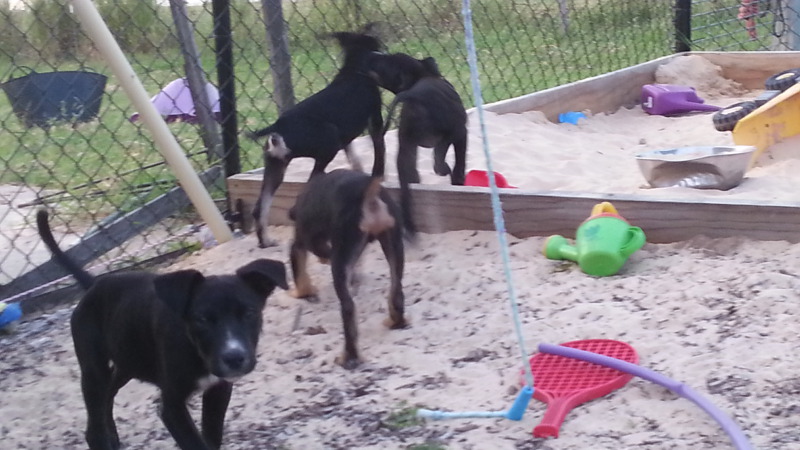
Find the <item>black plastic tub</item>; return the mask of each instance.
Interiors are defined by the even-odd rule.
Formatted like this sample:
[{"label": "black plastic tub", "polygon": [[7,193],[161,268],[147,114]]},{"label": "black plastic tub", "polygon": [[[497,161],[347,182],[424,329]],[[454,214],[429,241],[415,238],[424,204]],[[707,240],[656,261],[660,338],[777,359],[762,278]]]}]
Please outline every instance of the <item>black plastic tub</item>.
[{"label": "black plastic tub", "polygon": [[12,79],[0,85],[8,97],[15,115],[29,128],[35,126],[46,128],[59,123],[77,123],[90,121],[98,115],[107,78],[101,74],[83,71],[62,71],[43,73],[31,72],[26,75]]}]

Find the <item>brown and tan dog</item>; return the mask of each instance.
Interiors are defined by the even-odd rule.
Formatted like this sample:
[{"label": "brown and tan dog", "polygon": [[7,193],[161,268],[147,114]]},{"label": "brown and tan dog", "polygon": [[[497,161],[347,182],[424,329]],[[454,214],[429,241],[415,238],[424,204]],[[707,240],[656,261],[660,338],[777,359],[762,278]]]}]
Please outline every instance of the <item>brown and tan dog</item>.
[{"label": "brown and tan dog", "polygon": [[407,324],[404,315],[404,297],[402,287],[402,279],[404,268],[404,231],[399,209],[386,190],[382,188],[380,178],[349,170],[339,169],[326,174],[315,175],[309,181],[288,214],[295,223],[295,236],[291,246],[291,266],[296,288],[289,292],[297,298],[316,299],[317,293],[306,270],[308,251],[323,260],[330,260],[334,288],[340,301],[345,341],[344,353],[336,361],[346,369],[353,369],[359,365],[360,359],[357,344],[357,326],[355,318],[355,306],[349,289],[354,277],[354,267],[366,246],[373,241],[378,241],[389,264],[391,283],[388,301],[389,317],[385,324],[392,329],[405,328]]}]

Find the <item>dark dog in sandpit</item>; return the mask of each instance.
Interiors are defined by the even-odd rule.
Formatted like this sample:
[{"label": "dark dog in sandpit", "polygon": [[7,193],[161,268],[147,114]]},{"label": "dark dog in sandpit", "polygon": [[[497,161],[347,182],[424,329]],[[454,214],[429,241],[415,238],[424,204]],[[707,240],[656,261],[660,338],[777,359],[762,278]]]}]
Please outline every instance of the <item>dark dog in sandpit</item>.
[{"label": "dark dog in sandpit", "polygon": [[[402,103],[398,124],[398,137],[397,168],[401,191],[401,207],[405,224],[412,234],[416,231],[412,216],[412,202],[409,184],[421,182],[417,166],[417,147],[434,148],[434,172],[441,176],[451,175],[451,185],[463,185],[465,180],[467,141],[467,116],[462,100],[456,90],[441,74],[435,60],[430,57],[420,60],[403,53],[389,54],[375,54],[370,57],[370,71],[382,87],[396,94],[389,107],[384,133],[389,129],[394,109]],[[452,170],[445,160],[449,147],[453,146],[455,163]]]},{"label": "dark dog in sandpit", "polygon": [[384,322],[389,328],[398,329],[406,327],[402,281],[404,266],[404,231],[399,209],[386,190],[382,188],[380,178],[349,170],[339,169],[326,174],[319,174],[312,177],[298,197],[296,203],[289,212],[290,217],[295,223],[295,236],[291,246],[291,267],[296,287],[289,293],[295,297],[315,300],[317,293],[306,270],[308,251],[330,263],[334,287],[340,302],[345,341],[344,352],[336,361],[346,369],[354,369],[360,362],[357,341],[356,311],[350,289],[355,277],[355,265],[368,243],[378,240],[389,265],[391,280],[388,299],[389,318]]},{"label": "dark dog in sandpit", "polygon": [[[284,263],[266,259],[256,260],[238,269],[235,275],[205,277],[197,270],[183,270],[160,275],[137,271],[105,275],[94,278],[60,250],[49,228],[47,211],[39,210],[37,220],[40,235],[58,263],[70,272],[87,291],[71,316],[71,328],[74,345],[81,372],[81,385],[88,415],[88,422],[85,436],[90,449],[119,449],[120,443],[112,413],[115,394],[133,378],[157,385],[161,392],[161,419],[179,447],[184,450],[218,449],[221,445],[224,419],[232,391],[232,381],[252,371],[256,363],[256,348],[262,324],[262,312],[267,298],[277,286],[287,290]],[[195,391],[202,391],[202,434],[198,430],[187,409],[186,401]]]},{"label": "dark dog in sandpit", "polygon": [[378,177],[383,176],[385,163],[385,147],[382,130],[383,123],[381,94],[377,82],[367,72],[367,63],[371,55],[380,51],[383,45],[377,38],[367,34],[344,32],[337,32],[330,35],[339,42],[344,54],[344,63],[333,80],[328,86],[284,112],[272,125],[249,134],[250,138],[268,137],[264,147],[265,165],[261,193],[253,211],[259,245],[263,248],[274,244],[267,236],[268,216],[274,194],[282,182],[287,167],[292,158],[309,157],[316,160],[310,176],[323,173],[338,151],[344,148],[354,170],[362,170],[350,147],[351,142],[367,128],[373,144],[375,155],[372,175]]}]

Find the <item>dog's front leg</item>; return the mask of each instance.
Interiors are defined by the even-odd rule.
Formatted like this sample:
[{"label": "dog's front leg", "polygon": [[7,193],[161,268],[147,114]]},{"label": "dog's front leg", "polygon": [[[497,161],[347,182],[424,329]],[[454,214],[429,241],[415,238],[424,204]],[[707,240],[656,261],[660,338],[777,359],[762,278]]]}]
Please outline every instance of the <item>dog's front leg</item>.
[{"label": "dog's front leg", "polygon": [[191,417],[186,406],[187,396],[164,392],[162,395],[162,400],[161,419],[181,450],[209,450],[211,448],[201,435]]},{"label": "dog's front leg", "polygon": [[369,132],[374,148],[374,161],[372,173],[372,177],[383,177],[385,172],[385,153],[386,155],[385,143],[383,131],[383,120],[381,116],[380,107],[377,107],[377,114],[373,114],[369,121],[368,126]]},{"label": "dog's front leg", "polygon": [[215,448],[220,448],[222,444],[223,430],[225,416],[231,396],[232,388],[232,383],[225,381],[221,381],[216,384],[205,391],[202,400],[202,432],[203,436],[210,445]]},{"label": "dog's front leg", "polygon": [[256,232],[260,248],[265,248],[276,245],[275,241],[269,239],[267,232],[269,221],[269,213],[274,195],[284,178],[285,172],[288,165],[288,160],[279,157],[275,157],[267,153],[265,156],[265,165],[260,195],[257,203],[253,211],[254,218],[256,223]]},{"label": "dog's front leg", "polygon": [[312,302],[317,302],[317,289],[315,288],[307,271],[308,250],[304,246],[296,237],[291,246],[290,253],[290,263],[295,286],[293,290],[289,291],[290,295],[296,298],[304,298]]}]

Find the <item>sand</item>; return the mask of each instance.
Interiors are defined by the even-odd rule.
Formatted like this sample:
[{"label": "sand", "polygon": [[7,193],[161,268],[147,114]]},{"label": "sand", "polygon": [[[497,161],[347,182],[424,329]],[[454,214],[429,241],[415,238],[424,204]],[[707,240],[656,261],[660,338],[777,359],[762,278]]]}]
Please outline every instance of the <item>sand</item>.
[{"label": "sand", "polygon": [[[225,449],[713,449],[732,448],[720,427],[695,405],[660,386],[636,378],[618,392],[575,408],[567,417],[558,439],[534,439],[530,432],[543,416],[546,405],[533,400],[522,421],[483,418],[420,423],[401,413],[417,407],[461,411],[506,409],[516,396],[522,362],[509,313],[507,288],[495,233],[463,231],[421,236],[417,245],[408,249],[404,283],[409,329],[388,331],[381,323],[387,312],[388,269],[376,245],[367,249],[362,264],[362,284],[356,296],[363,366],[350,373],[332,363],[343,344],[338,305],[327,266],[312,262],[309,273],[320,290],[321,302],[312,305],[277,291],[268,301],[257,369],[237,383],[229,411],[225,437]],[[672,244],[645,244],[616,276],[595,279],[584,274],[572,263],[548,261],[540,253],[544,237],[510,238],[510,258],[526,349],[533,354],[538,344],[593,338],[619,339],[630,343],[639,353],[641,365],[688,385],[732,417],[757,449],[800,449],[798,401],[800,394],[797,324],[800,308],[800,244],[699,238]],[[684,188],[646,189],[630,154],[651,148],[729,143],[730,135],[713,130],[708,115],[671,119],[647,116],[636,109],[594,115],[579,125],[547,124],[537,113],[487,117],[498,169],[519,187],[582,192],[625,192],[652,195],[716,196],[790,199],[795,191],[790,171],[797,160],[788,147],[768,152],[742,185],[725,193]],[[69,307],[22,324],[17,333],[4,338],[0,362],[0,438],[8,448],[81,448],[85,418],[79,390],[78,371],[68,332]],[[157,390],[133,382],[118,394],[115,412],[121,439],[128,449],[169,449],[175,446],[157,417]],[[280,246],[259,250],[252,235],[187,256],[168,270],[192,267],[207,273],[229,273],[254,258],[267,257],[288,261],[289,228],[273,227]],[[474,119],[470,165],[481,169]],[[420,165],[424,182],[442,182],[424,162]],[[725,105],[732,97],[708,97]]]}]

